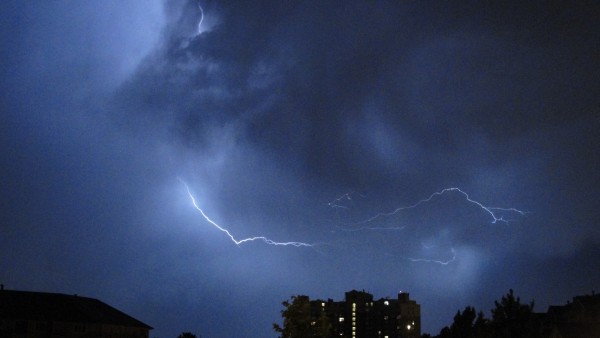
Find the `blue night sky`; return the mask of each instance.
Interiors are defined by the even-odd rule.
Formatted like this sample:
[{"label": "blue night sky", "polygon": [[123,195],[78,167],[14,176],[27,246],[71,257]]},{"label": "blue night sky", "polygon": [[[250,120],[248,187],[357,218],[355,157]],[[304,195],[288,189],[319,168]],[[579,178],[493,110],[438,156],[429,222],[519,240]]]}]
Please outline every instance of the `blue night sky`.
[{"label": "blue night sky", "polygon": [[[152,337],[173,338],[185,330],[207,337],[276,337],[271,324],[280,321],[281,302],[296,294],[342,301],[345,291],[366,289],[378,299],[405,291],[422,306],[423,331],[435,334],[468,304],[488,314],[494,303],[511,288],[525,301],[535,299],[537,312],[600,288],[600,36],[599,5],[594,2],[568,2],[332,1],[52,0],[48,1],[6,0],[0,10],[0,282],[10,289],[78,294],[100,299],[153,326]],[[299,242],[308,246],[276,245],[272,242]],[[267,237],[240,244],[233,242],[256,236]],[[195,208],[186,185],[200,209]]]}]

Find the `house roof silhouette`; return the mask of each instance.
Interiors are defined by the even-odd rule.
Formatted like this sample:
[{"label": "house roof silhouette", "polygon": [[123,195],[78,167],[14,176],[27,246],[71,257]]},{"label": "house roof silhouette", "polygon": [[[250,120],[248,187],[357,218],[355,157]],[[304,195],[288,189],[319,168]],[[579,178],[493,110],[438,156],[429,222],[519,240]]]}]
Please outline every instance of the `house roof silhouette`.
[{"label": "house roof silhouette", "polygon": [[152,329],[150,326],[120,311],[97,299],[72,295],[53,293],[5,290],[0,290],[0,318],[19,320],[55,321],[68,322],[94,323]]}]

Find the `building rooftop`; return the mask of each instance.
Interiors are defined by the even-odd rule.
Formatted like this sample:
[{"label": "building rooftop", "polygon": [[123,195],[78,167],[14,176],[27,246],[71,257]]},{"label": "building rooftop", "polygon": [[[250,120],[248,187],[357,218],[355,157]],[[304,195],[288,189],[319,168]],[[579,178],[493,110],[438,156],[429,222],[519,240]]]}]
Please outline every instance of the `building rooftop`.
[{"label": "building rooftop", "polygon": [[6,290],[0,290],[0,318],[11,319],[21,319],[45,321],[56,321],[71,322],[94,323],[143,328],[152,329],[150,326],[96,299],[72,295],[52,293]]}]

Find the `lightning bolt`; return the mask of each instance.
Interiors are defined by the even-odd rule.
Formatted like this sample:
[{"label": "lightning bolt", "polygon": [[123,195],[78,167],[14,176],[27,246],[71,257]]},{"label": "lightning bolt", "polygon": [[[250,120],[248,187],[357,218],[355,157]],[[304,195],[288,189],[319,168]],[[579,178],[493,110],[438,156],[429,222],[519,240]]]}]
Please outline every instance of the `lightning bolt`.
[{"label": "lightning bolt", "polygon": [[[335,209],[339,208],[344,209],[348,209],[348,207],[346,206],[341,204],[342,201],[350,201],[352,200],[352,196],[355,192],[348,192],[336,198],[332,201],[326,204],[330,207]],[[358,194],[360,197],[365,198],[366,196],[359,194]]]},{"label": "lightning bolt", "polygon": [[327,204],[330,207],[335,209],[340,208],[344,209],[348,209],[349,208],[345,206],[337,203],[343,200],[351,200],[350,193],[347,193],[335,199]]},{"label": "lightning bolt", "polygon": [[193,205],[197,211],[201,212],[200,213],[206,221],[228,236],[232,242],[239,246],[244,243],[255,241],[262,241],[267,244],[271,245],[280,246],[310,247],[313,247],[313,245],[307,243],[299,242],[277,242],[267,238],[263,236],[257,236],[238,240],[226,229],[218,224],[207,216],[203,210],[199,206],[188,185],[180,179],[180,180],[185,187]]},{"label": "lightning bolt", "polygon": [[[491,223],[503,222],[507,223],[510,221],[503,218],[498,212],[511,212],[523,216],[527,213],[515,208],[503,208],[486,206],[480,202],[472,199],[466,192],[456,187],[451,187],[435,192],[428,197],[408,206],[399,207],[390,212],[383,213],[379,213],[374,216],[354,225],[363,225],[372,222],[381,217],[391,216],[401,211],[415,208],[436,198],[447,193],[454,192],[461,194],[467,202],[475,205],[491,216]],[[198,204],[188,185],[183,180],[179,179],[186,189],[188,195],[194,207],[208,223],[227,235],[232,242],[239,246],[245,243],[255,241],[261,241],[269,245],[281,246],[310,247],[314,248],[314,244],[293,241],[287,242],[276,242],[264,236],[256,236],[243,239],[236,239],[231,232],[211,219]],[[404,257],[412,262],[433,263],[446,266],[455,261],[457,257],[456,250],[451,248],[452,258],[448,260],[440,260],[420,258]],[[337,227],[342,230],[352,232],[363,230],[402,230],[407,226],[393,227],[376,227],[365,226],[357,228],[347,228]],[[327,204],[334,209],[348,208],[341,203],[344,201],[352,200],[351,193],[345,193]]]},{"label": "lightning bolt", "polygon": [[354,232],[366,230],[403,230],[407,227],[405,226],[399,226],[379,227],[368,227],[350,228],[339,226],[335,226],[339,229],[343,231],[350,232]]},{"label": "lightning bolt", "polygon": [[442,265],[447,265],[455,261],[456,259],[456,252],[452,247],[451,251],[453,256],[450,260],[445,261],[429,259],[413,258],[406,258],[409,260],[413,262],[419,262],[434,263]]},{"label": "lightning bolt", "polygon": [[200,10],[200,15],[201,13],[200,19],[198,25],[198,34],[202,33],[201,26],[204,19],[204,12],[202,7],[199,1],[198,6]]},{"label": "lightning bolt", "polygon": [[491,207],[483,205],[482,203],[472,199],[470,197],[465,191],[455,187],[447,188],[432,194],[427,198],[421,200],[412,205],[399,207],[390,212],[384,213],[379,213],[368,219],[354,224],[355,226],[369,223],[381,217],[385,217],[394,215],[401,211],[415,208],[422,204],[429,202],[436,197],[451,192],[457,192],[463,195],[468,202],[477,206],[490,215],[492,219],[491,223],[494,224],[498,222],[502,222],[507,223],[512,220],[507,220],[497,214],[498,211],[511,212],[524,216],[526,212],[513,208],[509,208]]},{"label": "lightning bolt", "polygon": [[[514,208],[509,208],[493,207],[487,206],[480,202],[471,198],[466,192],[456,187],[450,187],[433,193],[428,197],[418,201],[411,205],[399,207],[389,212],[385,212],[379,213],[363,221],[346,226],[336,226],[341,230],[349,232],[354,232],[366,230],[403,230],[407,226],[373,226],[367,225],[380,217],[388,217],[396,214],[402,211],[416,208],[422,204],[430,202],[435,198],[445,194],[454,192],[462,195],[467,202],[476,206],[491,216],[491,223],[494,224],[498,222],[502,222],[508,224],[511,220],[504,218],[500,213],[515,213],[523,217],[527,212]],[[455,261],[457,257],[456,251],[451,248],[452,258],[448,260],[441,260],[405,257],[412,262],[433,263],[446,266]],[[341,207],[340,202],[344,200],[351,200],[350,194],[345,194],[328,203],[329,206],[337,210]]]}]

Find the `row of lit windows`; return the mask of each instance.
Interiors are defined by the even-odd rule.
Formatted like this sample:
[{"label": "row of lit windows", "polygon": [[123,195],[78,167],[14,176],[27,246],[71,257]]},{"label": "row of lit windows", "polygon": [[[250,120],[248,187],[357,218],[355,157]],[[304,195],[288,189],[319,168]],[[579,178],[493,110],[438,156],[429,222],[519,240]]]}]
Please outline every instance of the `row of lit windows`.
[{"label": "row of lit windows", "polygon": [[[366,308],[367,307],[373,307],[374,305],[374,303],[372,302],[368,302],[364,304]],[[353,309],[357,308],[356,307],[356,303],[353,303]],[[389,302],[387,301],[385,301],[385,305],[389,305]],[[322,306],[325,306],[325,303],[322,303]]]},{"label": "row of lit windows", "polygon": [[[353,325],[356,325],[356,314],[354,311],[352,314],[352,319]],[[345,320],[345,318],[343,317],[339,317],[338,320],[340,322],[344,322]],[[389,319],[389,316],[385,315],[383,319],[386,321]],[[413,326],[416,324],[414,323],[416,322],[412,321],[412,326]],[[410,329],[409,326],[411,326],[411,325],[408,325],[407,328]]]},{"label": "row of lit windows", "polygon": [[352,303],[352,337],[356,337],[356,303]]}]

